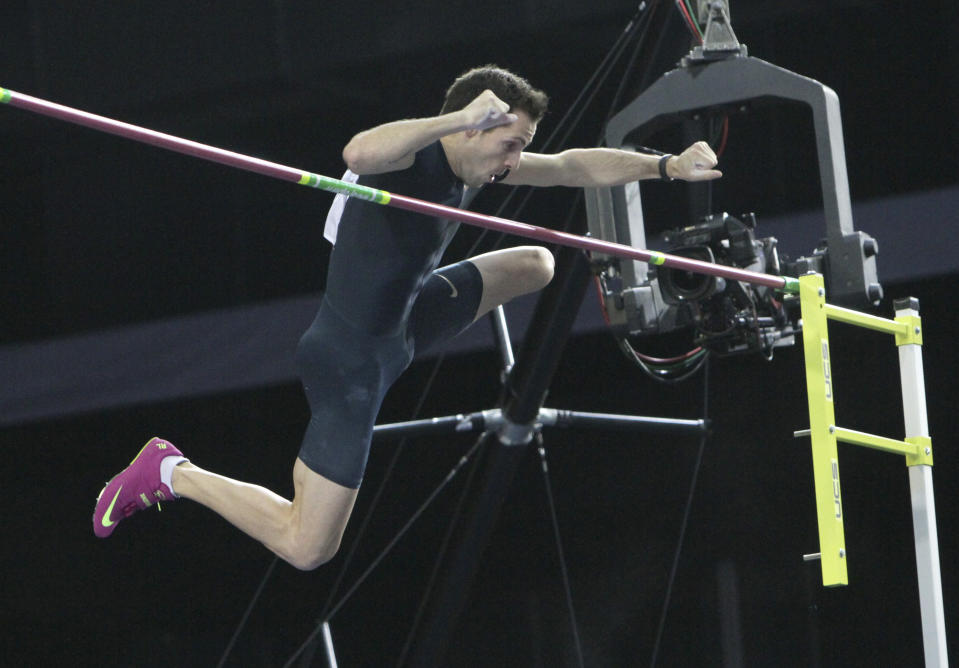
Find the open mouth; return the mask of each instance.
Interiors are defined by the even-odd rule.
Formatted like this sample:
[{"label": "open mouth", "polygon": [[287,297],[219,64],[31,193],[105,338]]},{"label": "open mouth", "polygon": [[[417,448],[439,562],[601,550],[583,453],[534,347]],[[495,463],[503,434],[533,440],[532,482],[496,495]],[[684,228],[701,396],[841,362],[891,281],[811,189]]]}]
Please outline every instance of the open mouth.
[{"label": "open mouth", "polygon": [[497,174],[490,175],[489,183],[495,183],[501,181],[507,177],[510,172],[510,168],[508,168]]}]

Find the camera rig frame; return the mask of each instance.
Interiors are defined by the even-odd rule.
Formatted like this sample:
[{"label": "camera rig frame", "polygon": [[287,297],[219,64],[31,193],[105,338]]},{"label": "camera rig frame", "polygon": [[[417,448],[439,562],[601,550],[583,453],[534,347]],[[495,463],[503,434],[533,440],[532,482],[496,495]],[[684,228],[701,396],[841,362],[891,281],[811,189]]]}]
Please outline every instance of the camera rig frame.
[{"label": "camera rig frame", "polygon": [[[731,29],[723,32],[726,41],[711,49],[708,41],[691,52],[676,69],[666,73],[608,121],[604,140],[608,147],[636,150],[655,132],[690,119],[752,103],[797,102],[807,106],[812,114],[825,221],[824,244],[808,257],[800,258],[790,266],[793,275],[811,272],[823,273],[831,298],[837,303],[855,307],[878,303],[883,295],[876,268],[877,242],[866,233],[854,230],[838,97],[832,89],[812,79],[747,55],[745,46],[733,48],[730,41]],[[669,311],[676,308],[664,301],[658,276],[646,264],[594,254],[594,263],[617,280],[603,282],[610,327],[633,334],[656,333],[676,328],[682,319]],[[586,189],[587,218],[591,236],[641,248],[648,247],[640,187],[637,181],[622,186]],[[723,18],[720,7],[704,7]]]}]

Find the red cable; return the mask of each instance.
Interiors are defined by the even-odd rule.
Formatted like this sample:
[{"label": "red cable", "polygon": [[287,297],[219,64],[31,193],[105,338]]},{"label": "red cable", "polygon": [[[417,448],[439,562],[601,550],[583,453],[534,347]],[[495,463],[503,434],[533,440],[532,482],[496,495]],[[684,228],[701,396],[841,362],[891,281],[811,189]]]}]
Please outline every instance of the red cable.
[{"label": "red cable", "polygon": [[685,5],[683,0],[675,0],[675,3],[680,10],[684,17],[690,30],[701,44],[703,41],[698,29],[689,12]]},{"label": "red cable", "polygon": [[721,156],[724,151],[726,147],[728,137],[729,125],[729,119],[728,114],[724,119],[722,134],[720,143],[718,148],[716,152],[717,158]]},{"label": "red cable", "polygon": [[603,292],[599,276],[595,276],[594,281],[600,306],[604,321],[607,326],[611,324],[606,306],[605,298]]},{"label": "red cable", "polygon": [[703,349],[700,345],[684,354],[676,357],[668,358],[659,358],[650,356],[634,351],[637,356],[644,361],[654,364],[670,364],[683,361],[703,351]]}]

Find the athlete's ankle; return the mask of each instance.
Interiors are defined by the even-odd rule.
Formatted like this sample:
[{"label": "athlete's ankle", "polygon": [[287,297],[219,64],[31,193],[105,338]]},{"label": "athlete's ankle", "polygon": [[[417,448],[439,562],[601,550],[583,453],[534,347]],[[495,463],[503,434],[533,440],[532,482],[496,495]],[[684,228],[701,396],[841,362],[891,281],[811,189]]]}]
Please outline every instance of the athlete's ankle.
[{"label": "athlete's ankle", "polygon": [[189,460],[181,456],[170,456],[164,458],[160,464],[160,473],[161,481],[173,492],[174,496],[179,496],[177,489],[177,479],[183,465],[189,465]]}]

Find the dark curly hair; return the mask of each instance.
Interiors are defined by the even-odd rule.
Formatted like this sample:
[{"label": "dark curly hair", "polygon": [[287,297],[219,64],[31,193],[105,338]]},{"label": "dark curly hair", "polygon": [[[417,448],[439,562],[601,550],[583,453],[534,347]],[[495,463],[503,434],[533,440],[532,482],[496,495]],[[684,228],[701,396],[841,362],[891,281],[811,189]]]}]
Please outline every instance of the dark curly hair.
[{"label": "dark curly hair", "polygon": [[527,80],[495,65],[486,65],[474,68],[459,76],[447,90],[444,103],[440,113],[447,113],[464,108],[486,89],[490,90],[498,97],[509,105],[511,111],[524,110],[537,123],[545,115],[549,100],[545,93],[531,86]]}]

